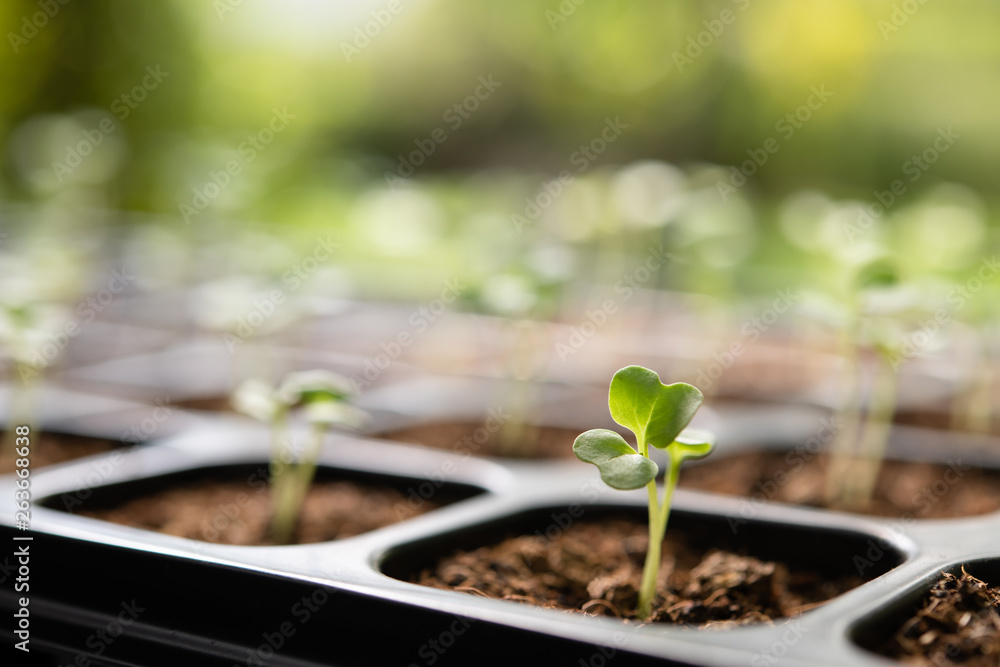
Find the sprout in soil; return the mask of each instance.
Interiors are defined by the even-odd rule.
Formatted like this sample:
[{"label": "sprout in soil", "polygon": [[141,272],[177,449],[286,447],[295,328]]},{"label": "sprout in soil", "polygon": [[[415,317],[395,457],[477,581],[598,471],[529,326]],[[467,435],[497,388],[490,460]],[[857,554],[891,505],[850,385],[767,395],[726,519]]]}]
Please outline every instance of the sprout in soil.
[{"label": "sprout in soil", "polygon": [[[851,284],[854,290],[847,302],[845,337],[849,396],[839,413],[844,425],[831,447],[831,462],[827,473],[826,500],[830,506],[862,511],[869,507],[885,454],[897,403],[899,368],[908,358],[904,344],[912,335],[921,316],[926,314],[928,296],[904,281],[895,262],[885,257],[877,256],[857,267]],[[863,356],[868,353],[870,384],[865,392]]]},{"label": "sprout in soil", "polygon": [[[298,515],[314,476],[326,428],[335,425],[358,427],[365,421],[366,413],[346,402],[353,392],[349,379],[328,371],[314,370],[289,374],[277,389],[260,380],[247,380],[237,388],[232,397],[233,407],[239,412],[272,425],[272,441],[271,484],[273,508],[271,527],[271,536],[277,544],[290,543]],[[309,425],[308,440],[302,454],[295,458],[292,451],[288,420],[291,409],[301,408],[303,416]]]},{"label": "sprout in soil", "polygon": [[[583,461],[596,465],[604,482],[613,488],[627,490],[647,487],[649,499],[649,542],[639,595],[638,614],[645,620],[651,613],[661,559],[661,548],[681,465],[685,459],[705,457],[713,448],[714,438],[709,433],[689,431],[682,433],[703,402],[703,395],[696,387],[683,383],[663,385],[654,371],[638,366],[628,366],[614,374],[609,391],[609,407],[613,420],[635,433],[638,453],[616,432],[604,429],[594,429],[581,434],[574,443],[574,453]],[[658,499],[656,481],[659,466],[649,458],[649,446],[665,450],[670,458],[662,500]]]}]

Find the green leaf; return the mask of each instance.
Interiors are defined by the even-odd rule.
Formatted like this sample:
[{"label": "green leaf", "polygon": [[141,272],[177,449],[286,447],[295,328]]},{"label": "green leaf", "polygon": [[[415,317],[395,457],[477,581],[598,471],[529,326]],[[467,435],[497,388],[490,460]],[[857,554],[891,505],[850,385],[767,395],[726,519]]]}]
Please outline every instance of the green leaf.
[{"label": "green leaf", "polygon": [[706,431],[694,429],[687,429],[678,436],[673,444],[668,448],[672,459],[679,465],[684,460],[701,458],[708,455],[715,445],[714,435]]},{"label": "green leaf", "polygon": [[890,287],[900,284],[900,278],[898,269],[890,259],[883,257],[878,257],[859,268],[855,280],[858,289],[883,288]]},{"label": "green leaf", "polygon": [[326,425],[339,424],[355,428],[359,428],[365,425],[368,415],[360,409],[338,400],[315,400],[305,403],[303,410],[306,420],[314,424],[322,424]]},{"label": "green leaf", "polygon": [[275,390],[267,383],[261,380],[251,379],[243,382],[233,393],[231,399],[231,404],[236,411],[263,422],[271,422],[279,413],[283,407],[275,397]]},{"label": "green leaf", "polygon": [[277,391],[277,398],[290,407],[302,404],[317,402],[347,399],[352,393],[352,388],[349,380],[341,375],[325,370],[310,370],[292,373],[287,376]]},{"label": "green leaf", "polygon": [[579,459],[597,466],[603,481],[613,488],[625,490],[640,488],[655,478],[659,468],[655,463],[637,453],[618,433],[605,429],[593,429],[582,434],[575,439],[573,450]]},{"label": "green leaf", "polygon": [[640,366],[629,366],[618,371],[612,379],[609,392],[609,406],[611,414],[616,422],[632,430],[641,441],[658,448],[665,448],[672,444],[689,423],[703,402],[703,395],[698,389],[686,383],[662,384],[655,372]]}]

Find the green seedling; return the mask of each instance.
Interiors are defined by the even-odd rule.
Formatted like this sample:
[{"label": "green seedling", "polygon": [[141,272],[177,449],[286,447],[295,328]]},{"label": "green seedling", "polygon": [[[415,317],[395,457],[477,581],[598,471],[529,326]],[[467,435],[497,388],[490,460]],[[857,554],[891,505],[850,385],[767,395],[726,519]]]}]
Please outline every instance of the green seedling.
[{"label": "green seedling", "polygon": [[[639,595],[639,616],[644,619],[650,615],[655,596],[663,541],[681,465],[687,459],[707,456],[714,445],[714,438],[708,433],[691,431],[683,432],[703,402],[703,395],[696,387],[683,383],[663,385],[655,372],[640,366],[628,366],[614,374],[609,391],[609,408],[614,421],[634,432],[638,452],[620,434],[606,429],[594,429],[581,434],[574,443],[574,454],[583,461],[594,464],[599,469],[602,480],[612,488],[626,490],[647,487],[649,507],[649,542]],[[662,501],[658,497],[656,481],[658,466],[649,456],[649,446],[664,450],[671,460],[666,474]]]},{"label": "green seedling", "polygon": [[568,249],[557,245],[539,246],[533,249],[529,246],[511,250],[519,257],[502,271],[491,276],[466,296],[480,310],[501,316],[499,332],[505,340],[498,360],[503,378],[509,382],[500,399],[510,416],[502,423],[496,435],[497,450],[502,456],[531,457],[539,445],[540,430],[536,423],[535,407],[538,401],[538,384],[545,372],[549,359],[542,351],[551,344],[549,330],[544,322],[557,318],[556,310],[562,301],[564,288],[572,273],[572,255]]},{"label": "green seedling", "polygon": [[1000,339],[1000,280],[994,277],[992,283],[984,284],[979,293],[973,295],[963,315],[965,326],[961,327],[965,334],[959,349],[961,353],[959,364],[960,371],[958,386],[953,400],[951,425],[952,429],[988,434],[993,431],[995,417],[993,404],[996,393],[996,378],[993,370],[1000,355],[1000,347],[997,343]]},{"label": "green seedling", "polygon": [[[291,541],[296,521],[315,473],[318,458],[326,430],[335,425],[357,427],[364,423],[367,414],[347,402],[353,391],[348,379],[328,371],[316,370],[292,373],[276,388],[261,380],[246,380],[232,395],[232,404],[237,411],[272,425],[272,475],[270,480],[273,506],[271,526],[272,537],[277,544],[286,544]],[[289,428],[289,414],[298,407],[309,426],[308,440],[302,453],[296,458],[292,452]]]},{"label": "green seedling", "polygon": [[[899,368],[908,358],[903,346],[916,323],[925,313],[925,305],[917,292],[904,282],[895,263],[883,256],[856,267],[852,285],[854,290],[846,301],[844,339],[844,352],[848,397],[839,412],[843,425],[831,448],[832,461],[827,474],[826,499],[830,506],[862,511],[869,506],[885,454],[896,408],[899,385]],[[866,355],[870,360],[868,366],[870,381],[865,392],[864,373]]]}]

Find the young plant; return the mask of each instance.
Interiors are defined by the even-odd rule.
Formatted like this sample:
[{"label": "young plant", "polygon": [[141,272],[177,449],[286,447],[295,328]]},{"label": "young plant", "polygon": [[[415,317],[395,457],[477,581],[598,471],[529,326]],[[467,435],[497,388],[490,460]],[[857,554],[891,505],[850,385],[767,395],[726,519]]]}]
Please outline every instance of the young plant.
[{"label": "young plant", "polygon": [[951,428],[982,434],[992,434],[995,419],[994,398],[996,394],[996,379],[994,370],[1000,357],[1000,282],[995,276],[993,282],[985,284],[978,294],[974,294],[963,314],[964,324],[961,328],[965,334],[960,344],[959,379],[952,405]]},{"label": "young plant", "polygon": [[870,504],[887,447],[896,408],[899,385],[899,368],[908,358],[904,344],[912,335],[930,297],[904,282],[895,263],[882,256],[856,267],[851,285],[853,291],[846,303],[846,326],[843,332],[848,388],[848,398],[838,413],[844,425],[831,447],[831,459],[826,482],[826,501],[831,506],[863,512]]},{"label": "young plant", "polygon": [[[609,391],[609,409],[614,421],[635,433],[638,452],[634,449],[616,432],[605,429],[594,429],[581,434],[574,443],[574,454],[583,461],[594,464],[599,469],[602,480],[614,489],[631,490],[645,486],[648,492],[649,542],[639,595],[638,614],[645,620],[651,613],[661,559],[661,549],[681,466],[685,459],[705,457],[714,446],[714,438],[709,433],[689,431],[682,434],[703,402],[703,395],[696,387],[683,383],[663,385],[654,371],[635,365],[620,369],[613,377]],[[658,465],[650,459],[649,446],[664,450],[669,455],[670,463],[666,473],[662,501],[658,497],[656,480]]]},{"label": "young plant", "polygon": [[[346,402],[353,392],[349,380],[332,372],[315,370],[289,374],[277,389],[260,380],[247,380],[233,393],[232,404],[236,410],[261,421],[270,423],[272,428],[272,449],[271,476],[272,504],[271,536],[277,544],[286,544],[291,541],[296,521],[315,473],[318,458],[326,430],[333,425],[360,426],[366,417],[365,413]],[[309,425],[308,441],[302,453],[296,458],[292,452],[288,421],[290,412],[295,408],[301,408],[303,416]]]},{"label": "young plant", "polygon": [[488,278],[469,298],[475,299],[476,307],[500,317],[499,333],[503,338],[502,354],[498,358],[503,379],[509,381],[501,402],[510,414],[497,433],[497,450],[504,456],[531,457],[539,446],[540,430],[536,423],[535,407],[538,401],[539,382],[544,375],[549,359],[542,351],[551,346],[550,333],[547,322],[557,319],[557,309],[564,300],[563,293],[572,272],[573,255],[569,248],[539,240],[533,249],[530,245],[509,249],[518,259]]}]

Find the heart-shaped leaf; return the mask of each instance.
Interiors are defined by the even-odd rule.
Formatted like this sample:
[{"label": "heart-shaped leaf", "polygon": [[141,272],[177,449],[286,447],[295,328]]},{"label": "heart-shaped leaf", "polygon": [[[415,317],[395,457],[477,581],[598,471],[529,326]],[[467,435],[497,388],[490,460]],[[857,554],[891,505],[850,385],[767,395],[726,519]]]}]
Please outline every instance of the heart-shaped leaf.
[{"label": "heart-shaped leaf", "polygon": [[649,445],[662,449],[668,447],[687,426],[703,402],[703,395],[698,389],[686,383],[663,385],[654,371],[635,365],[620,369],[613,377],[609,392],[609,406],[611,414],[616,422],[633,431],[637,437]]},{"label": "heart-shaped leaf", "polygon": [[573,448],[575,454],[583,461],[596,465],[603,481],[613,488],[625,490],[641,488],[656,477],[659,468],[655,463],[637,453],[618,433],[605,429],[593,429],[582,434],[576,438]]}]

